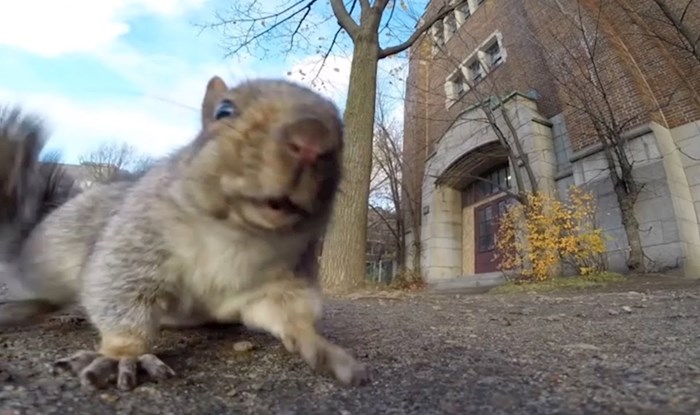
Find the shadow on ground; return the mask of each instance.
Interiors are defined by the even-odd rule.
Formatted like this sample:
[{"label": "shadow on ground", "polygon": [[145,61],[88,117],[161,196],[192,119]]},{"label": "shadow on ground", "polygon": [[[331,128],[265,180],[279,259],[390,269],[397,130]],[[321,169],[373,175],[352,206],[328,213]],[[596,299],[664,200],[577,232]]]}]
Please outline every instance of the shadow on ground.
[{"label": "shadow on ground", "polygon": [[[0,414],[228,414],[453,414],[480,413],[497,414],[672,413],[683,414],[700,413],[700,282],[665,280],[655,285],[641,279],[639,284],[606,291],[532,295],[406,295],[332,300],[328,305],[322,330],[332,339],[346,346],[372,367],[373,383],[356,389],[340,387],[331,380],[314,375],[298,357],[289,354],[271,337],[236,327],[215,327],[163,332],[159,355],[178,372],[179,378],[159,384],[148,383],[124,394],[113,389],[95,392],[83,391],[71,376],[50,376],[49,363],[78,349],[95,347],[96,335],[86,323],[63,317],[36,327],[0,332]],[[247,353],[235,353],[231,344],[243,340],[253,341],[257,349]]]}]

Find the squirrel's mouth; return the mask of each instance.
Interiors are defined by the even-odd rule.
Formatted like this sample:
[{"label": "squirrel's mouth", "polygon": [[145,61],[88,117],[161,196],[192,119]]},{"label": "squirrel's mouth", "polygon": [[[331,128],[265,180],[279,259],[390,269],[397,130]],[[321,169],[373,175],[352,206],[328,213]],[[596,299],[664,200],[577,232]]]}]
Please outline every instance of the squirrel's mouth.
[{"label": "squirrel's mouth", "polygon": [[262,203],[264,207],[272,211],[281,213],[290,214],[294,214],[302,216],[306,216],[310,213],[302,207],[295,203],[287,196],[282,196],[284,197],[266,199]]}]

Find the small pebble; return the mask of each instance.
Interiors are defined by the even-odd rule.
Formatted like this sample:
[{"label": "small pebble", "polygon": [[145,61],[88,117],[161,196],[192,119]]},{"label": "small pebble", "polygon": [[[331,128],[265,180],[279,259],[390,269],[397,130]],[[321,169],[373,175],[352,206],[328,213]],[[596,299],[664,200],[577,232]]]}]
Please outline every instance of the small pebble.
[{"label": "small pebble", "polygon": [[112,403],[116,402],[119,398],[119,396],[113,394],[109,394],[105,393],[106,394],[101,394],[100,397],[102,400],[108,403]]},{"label": "small pebble", "polygon": [[254,346],[252,342],[248,341],[241,341],[234,343],[233,348],[235,352],[241,353],[250,351],[254,349]]}]

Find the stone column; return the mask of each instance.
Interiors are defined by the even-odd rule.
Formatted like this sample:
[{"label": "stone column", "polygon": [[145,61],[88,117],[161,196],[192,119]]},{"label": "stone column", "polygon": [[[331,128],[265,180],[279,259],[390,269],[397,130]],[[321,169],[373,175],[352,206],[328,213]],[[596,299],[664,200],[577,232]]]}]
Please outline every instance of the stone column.
[{"label": "stone column", "polygon": [[424,217],[422,234],[425,236],[422,242],[423,262],[422,266],[425,280],[429,282],[461,276],[462,263],[462,240],[461,192],[445,186],[441,186],[432,190],[427,196],[429,209]]},{"label": "stone column", "polygon": [[683,274],[687,277],[700,278],[700,231],[688,179],[674,138],[668,129],[656,123],[652,123],[651,127],[657,140],[659,151],[663,155],[662,159],[670,195],[669,205],[673,209],[683,258],[681,266]]}]

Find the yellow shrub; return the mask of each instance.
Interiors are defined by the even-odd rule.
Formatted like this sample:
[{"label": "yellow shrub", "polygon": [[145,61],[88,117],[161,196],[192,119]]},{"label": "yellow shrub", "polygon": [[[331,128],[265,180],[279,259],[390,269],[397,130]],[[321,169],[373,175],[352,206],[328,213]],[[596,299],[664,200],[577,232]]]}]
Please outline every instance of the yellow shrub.
[{"label": "yellow shrub", "polygon": [[584,276],[600,272],[605,268],[603,257],[605,250],[605,243],[602,229],[594,226],[595,210],[595,202],[592,195],[573,185],[570,191],[570,205],[542,193],[527,193],[525,204],[516,203],[509,206],[501,218],[496,243],[500,269],[516,271],[519,280],[528,281],[542,281],[550,278],[560,263],[567,263],[572,265]]}]

